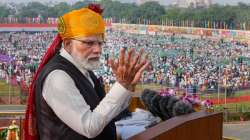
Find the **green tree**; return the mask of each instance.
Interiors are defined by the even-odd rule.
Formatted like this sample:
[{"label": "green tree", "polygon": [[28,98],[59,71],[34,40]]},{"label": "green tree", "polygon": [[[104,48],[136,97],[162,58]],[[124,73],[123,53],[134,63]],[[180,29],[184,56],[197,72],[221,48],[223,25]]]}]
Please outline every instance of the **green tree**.
[{"label": "green tree", "polygon": [[91,1],[87,0],[83,1],[79,1],[72,5],[72,9],[80,9],[80,8],[88,6],[89,3],[91,3]]},{"label": "green tree", "polygon": [[70,11],[72,8],[72,7],[65,2],[60,2],[62,3],[57,4],[53,7],[51,7],[51,17],[56,17],[61,16],[66,13]]},{"label": "green tree", "polygon": [[[170,20],[176,25],[182,25],[183,21],[192,21],[195,27],[206,27],[208,23],[216,23],[216,26],[224,24],[229,28],[235,29],[239,29],[246,25],[250,30],[250,5],[241,2],[236,5],[224,5],[226,6],[215,4],[207,8],[195,8],[191,6],[187,8],[180,8],[172,6],[165,7],[161,5],[157,2],[147,2],[141,5],[137,5],[134,3],[122,3],[118,1],[106,0],[101,0],[99,3],[104,7],[104,11],[103,16],[106,18],[112,18],[114,22],[123,22],[136,24],[137,23],[145,23],[146,20],[153,24],[161,24],[163,19],[163,21]],[[44,20],[48,17],[56,17],[60,16],[69,11],[75,9],[79,9],[88,5],[93,0],[86,0],[84,1],[80,1],[70,6],[67,2],[62,2],[55,5],[46,5],[39,2],[31,2],[26,5],[18,4],[15,9],[5,6],[7,5],[0,4],[0,17],[8,17],[9,15],[13,15],[17,17],[36,17],[40,15]]]},{"label": "green tree", "polygon": [[20,17],[38,17],[39,15],[44,16],[48,15],[48,7],[45,5],[39,2],[31,2],[29,3],[21,9],[19,14],[17,15]]},{"label": "green tree", "polygon": [[0,10],[1,8],[0,13],[0,18],[7,17],[9,15],[10,15],[11,10],[10,9],[5,6],[7,5],[0,5]]},{"label": "green tree", "polygon": [[140,11],[142,17],[143,15],[143,18],[151,20],[152,23],[155,24],[161,24],[161,20],[163,16],[164,16],[166,12],[165,13],[165,8],[162,6],[157,2],[147,2],[143,4],[139,7]]}]

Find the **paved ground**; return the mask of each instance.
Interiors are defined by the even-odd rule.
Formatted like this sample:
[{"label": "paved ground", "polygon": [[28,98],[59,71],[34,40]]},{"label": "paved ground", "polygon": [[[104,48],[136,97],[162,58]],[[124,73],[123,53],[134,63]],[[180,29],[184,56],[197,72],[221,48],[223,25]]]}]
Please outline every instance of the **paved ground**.
[{"label": "paved ground", "polygon": [[26,106],[24,105],[0,105],[0,119],[2,122],[1,118],[2,119],[10,118],[8,119],[15,118],[21,118],[19,117],[23,118],[24,116]]},{"label": "paved ground", "polygon": [[224,124],[223,126],[224,136],[229,137],[236,138],[242,140],[250,140],[250,121],[246,122],[240,123],[242,122],[236,123]]},{"label": "paved ground", "polygon": [[26,106],[27,105],[0,105],[0,111],[5,111],[10,110],[8,111],[15,110],[25,110]]},{"label": "paved ground", "polygon": [[[223,136],[237,139],[238,140],[250,140],[250,121],[246,121],[248,122],[227,123],[226,122],[223,126]],[[0,112],[4,113],[3,112],[8,114],[8,112],[15,112],[22,116],[23,115],[21,112],[24,112],[25,110],[25,105],[0,105]],[[2,127],[4,123],[4,125],[10,124],[11,118],[12,119],[16,117],[13,116],[9,118],[10,120],[9,120],[6,122],[1,122],[0,120],[0,124]],[[4,117],[0,115],[0,119],[5,120]]]}]

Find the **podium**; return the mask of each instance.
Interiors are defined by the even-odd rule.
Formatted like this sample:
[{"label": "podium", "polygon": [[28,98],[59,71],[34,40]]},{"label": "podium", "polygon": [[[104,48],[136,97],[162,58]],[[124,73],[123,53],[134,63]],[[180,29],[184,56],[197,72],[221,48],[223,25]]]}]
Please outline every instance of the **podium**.
[{"label": "podium", "polygon": [[222,140],[223,138],[223,113],[219,112],[215,112],[211,113],[204,111],[199,111],[201,112],[197,112],[186,115],[175,117],[168,120],[160,123],[155,126],[151,127],[140,133],[128,139],[131,140]]}]

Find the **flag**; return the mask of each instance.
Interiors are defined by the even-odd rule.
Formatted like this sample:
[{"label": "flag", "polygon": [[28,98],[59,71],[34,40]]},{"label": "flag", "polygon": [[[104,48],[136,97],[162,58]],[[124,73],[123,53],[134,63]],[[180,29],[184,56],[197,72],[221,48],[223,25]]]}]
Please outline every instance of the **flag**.
[{"label": "flag", "polygon": [[191,27],[194,27],[195,23],[195,21],[193,19],[191,22]]},{"label": "flag", "polygon": [[220,24],[218,20],[216,23],[216,29],[218,29]]},{"label": "flag", "polygon": [[204,23],[205,28],[208,28],[208,23],[205,19],[205,25]]},{"label": "flag", "polygon": [[220,21],[219,24],[219,29],[222,29],[223,27],[223,21]]},{"label": "flag", "polygon": [[207,28],[211,28],[211,24],[209,20],[208,20],[207,24]]},{"label": "flag", "polygon": [[243,30],[246,30],[246,22],[244,22],[243,25]]}]

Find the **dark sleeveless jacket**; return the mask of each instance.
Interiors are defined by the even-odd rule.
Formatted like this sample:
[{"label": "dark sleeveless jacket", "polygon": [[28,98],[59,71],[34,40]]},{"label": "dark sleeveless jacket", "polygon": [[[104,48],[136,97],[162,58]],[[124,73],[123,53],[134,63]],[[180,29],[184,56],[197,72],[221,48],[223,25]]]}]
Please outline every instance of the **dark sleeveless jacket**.
[{"label": "dark sleeveless jacket", "polygon": [[[93,72],[89,72],[92,79],[95,85],[94,88],[88,79],[69,61],[58,54],[52,58],[44,67],[39,75],[37,80],[35,84],[36,94],[35,99],[36,105],[35,103],[36,110],[38,129],[39,139],[42,140],[87,140],[88,138],[74,131],[58,118],[48,104],[47,104],[42,95],[42,92],[44,81],[48,74],[54,70],[62,70],[66,72],[73,80],[76,86],[79,90],[82,96],[90,107],[91,110],[94,110],[95,108],[104,97],[105,95],[105,91],[102,84],[100,82],[96,77]],[[111,121],[104,129],[101,134],[94,138],[94,140],[116,140],[116,131],[114,121]]]}]

